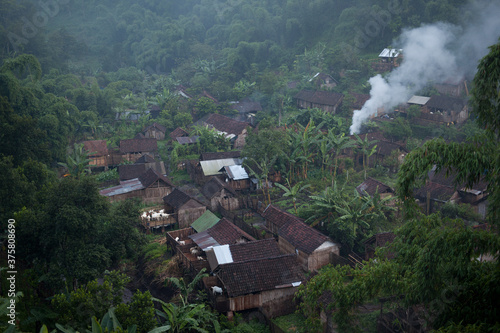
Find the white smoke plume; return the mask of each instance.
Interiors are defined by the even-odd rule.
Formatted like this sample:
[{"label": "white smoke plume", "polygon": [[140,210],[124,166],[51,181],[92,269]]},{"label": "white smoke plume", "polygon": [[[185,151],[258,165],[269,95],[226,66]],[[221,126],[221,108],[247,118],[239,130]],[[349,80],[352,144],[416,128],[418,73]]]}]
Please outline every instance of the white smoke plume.
[{"label": "white smoke plume", "polygon": [[371,85],[370,98],[361,109],[354,111],[350,130],[351,134],[358,133],[361,129],[362,124],[366,121],[381,108],[387,112],[397,105],[405,102],[414,94],[430,82],[440,83],[453,81],[474,73],[478,62],[488,51],[488,46],[496,43],[500,35],[500,2],[492,1],[470,11],[475,21],[470,21],[465,29],[449,24],[441,23],[423,26],[403,32],[396,44],[402,48],[404,57],[402,64],[385,77],[377,75],[368,80]]}]

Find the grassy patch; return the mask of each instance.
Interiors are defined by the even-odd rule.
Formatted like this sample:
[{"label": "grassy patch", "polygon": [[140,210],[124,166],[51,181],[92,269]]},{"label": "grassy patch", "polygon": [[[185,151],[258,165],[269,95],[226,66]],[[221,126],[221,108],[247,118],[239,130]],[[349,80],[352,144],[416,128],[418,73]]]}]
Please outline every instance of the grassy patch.
[{"label": "grassy patch", "polygon": [[175,184],[177,184],[191,181],[191,179],[189,175],[186,170],[174,170],[176,171],[172,172],[168,175]]},{"label": "grassy patch", "polygon": [[308,333],[308,328],[305,321],[306,320],[304,316],[297,313],[293,313],[288,315],[275,318],[271,321],[275,324],[285,332],[304,333]]}]

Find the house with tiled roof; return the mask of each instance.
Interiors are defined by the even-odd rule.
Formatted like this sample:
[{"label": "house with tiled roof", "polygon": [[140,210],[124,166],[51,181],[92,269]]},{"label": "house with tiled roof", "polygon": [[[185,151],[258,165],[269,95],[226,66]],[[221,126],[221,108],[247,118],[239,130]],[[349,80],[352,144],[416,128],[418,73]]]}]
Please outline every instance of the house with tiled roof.
[{"label": "house with tiled roof", "polygon": [[249,123],[235,120],[226,116],[219,114],[209,114],[196,122],[195,125],[208,126],[215,129],[233,141],[233,146],[235,149],[242,148],[245,144],[245,139],[248,134],[247,129],[250,125]]},{"label": "house with tiled roof", "polygon": [[422,119],[441,124],[448,124],[452,123],[459,124],[468,119],[468,108],[467,101],[463,98],[440,95],[435,95],[431,97],[423,107],[419,118]]},{"label": "house with tiled roof", "polygon": [[176,187],[171,193],[163,198],[165,213],[172,214],[176,217],[180,229],[181,228],[187,228],[206,211],[206,206],[204,205],[196,199],[190,196]]},{"label": "house with tiled roof", "polygon": [[232,312],[260,308],[267,317],[271,318],[291,313],[295,311],[294,295],[297,291],[299,286],[305,281],[305,277],[296,259],[296,255],[288,254],[268,258],[254,259],[244,261],[227,263],[219,266],[213,278],[204,279],[206,287],[210,287],[209,283],[217,285],[223,290],[223,294],[215,297],[216,310],[227,312],[231,318]]},{"label": "house with tiled roof", "polygon": [[184,137],[189,136],[189,133],[180,127],[178,127],[172,131],[169,135],[170,139],[172,140],[176,140],[176,138],[180,137]]},{"label": "house with tiled roof", "polygon": [[215,160],[233,158],[240,158],[241,156],[241,151],[237,150],[236,151],[218,152],[209,152],[201,153],[200,158],[201,161]]},{"label": "house with tiled roof", "polygon": [[237,116],[233,116],[233,119],[240,121],[249,123],[253,125],[256,113],[262,111],[262,107],[260,103],[255,101],[252,101],[248,99],[244,99],[240,101],[230,102],[230,107],[238,112]]},{"label": "house with tiled roof", "polygon": [[154,156],[158,150],[157,140],[153,138],[146,138],[142,139],[128,139],[120,141],[120,151],[124,159],[130,161],[135,162],[139,158],[145,154],[149,154]]},{"label": "house with tiled roof", "polygon": [[302,219],[282,210],[275,206],[269,205],[264,212],[263,216],[266,220],[266,227],[277,234],[279,246],[282,253],[296,253],[299,262],[306,271],[317,270],[330,262],[330,254],[333,253],[339,255],[340,249],[340,245],[334,242],[328,237],[317,230],[305,224]]},{"label": "house with tiled roof", "polygon": [[204,184],[201,191],[204,196],[210,201],[210,208],[214,211],[218,211],[219,205],[226,210],[230,211],[232,210],[236,210],[240,208],[240,202],[237,195],[236,191],[232,187],[228,186],[221,180],[217,177],[212,177],[209,181]]},{"label": "house with tiled roof", "polygon": [[252,241],[238,244],[224,245],[208,248],[205,252],[212,271],[214,271],[221,265],[229,263],[246,261],[251,260],[269,258],[279,256],[281,255],[278,244],[274,238],[269,238],[267,239]]},{"label": "house with tiled roof", "polygon": [[153,169],[149,169],[137,178],[121,181],[120,180],[120,185],[101,190],[100,194],[107,197],[112,202],[133,198],[141,198],[142,201],[146,203],[161,203],[163,197],[171,193],[174,186],[172,182],[165,176],[160,174]]},{"label": "house with tiled roof", "polygon": [[84,150],[89,153],[88,158],[90,159],[89,164],[90,167],[108,167],[108,158],[107,158],[109,154],[106,140],[92,140],[90,141],[84,141],[83,146]]},{"label": "house with tiled roof", "polygon": [[219,222],[212,227],[202,232],[190,235],[189,238],[203,251],[215,246],[237,244],[256,240],[252,236],[245,232],[227,219],[228,218],[222,218]]},{"label": "house with tiled roof", "polygon": [[142,132],[145,138],[153,138],[157,140],[164,140],[165,138],[166,131],[166,127],[155,122],[154,123],[144,128]]},{"label": "house with tiled roof", "polygon": [[387,185],[373,178],[369,177],[367,177],[367,179],[359,185],[356,188],[359,194],[372,196],[376,193],[377,193],[382,197],[389,196],[387,195],[392,195],[394,193],[394,189]]},{"label": "house with tiled roof", "polygon": [[297,106],[302,109],[313,108],[318,108],[326,112],[334,114],[338,111],[337,110],[341,104],[344,96],[343,94],[327,91],[318,91],[302,90],[294,96],[297,103]]},{"label": "house with tiled roof", "polygon": [[[395,240],[396,236],[393,232],[386,232],[384,233],[379,233],[374,235],[365,241],[364,240],[365,252],[365,260],[370,260],[368,259],[374,258],[376,249],[383,247],[386,247],[391,244]],[[394,258],[394,253],[390,252],[387,254],[387,258],[390,259]]]}]

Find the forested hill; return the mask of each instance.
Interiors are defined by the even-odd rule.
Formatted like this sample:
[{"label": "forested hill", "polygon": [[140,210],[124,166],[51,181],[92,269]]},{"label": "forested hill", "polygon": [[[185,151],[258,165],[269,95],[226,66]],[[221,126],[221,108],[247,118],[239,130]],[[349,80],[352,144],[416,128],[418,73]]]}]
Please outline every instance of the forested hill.
[{"label": "forested hill", "polygon": [[250,70],[252,64],[257,64],[259,69],[276,68],[283,64],[291,65],[297,56],[321,43],[329,50],[324,53],[324,69],[336,69],[338,58],[335,54],[350,46],[354,46],[363,53],[375,52],[390,44],[403,28],[409,28],[432,22],[443,21],[454,23],[465,22],[468,14],[466,4],[475,0],[287,0],[191,0],[95,1],[83,0],[42,2],[25,0],[19,1],[0,0],[1,21],[0,32],[2,58],[11,57],[14,51],[34,54],[41,62],[45,73],[52,68],[74,71],[85,70],[87,75],[103,70],[107,72],[130,66],[156,73],[170,73],[174,69],[182,78],[189,79],[197,66],[225,67],[237,74],[242,74]]}]

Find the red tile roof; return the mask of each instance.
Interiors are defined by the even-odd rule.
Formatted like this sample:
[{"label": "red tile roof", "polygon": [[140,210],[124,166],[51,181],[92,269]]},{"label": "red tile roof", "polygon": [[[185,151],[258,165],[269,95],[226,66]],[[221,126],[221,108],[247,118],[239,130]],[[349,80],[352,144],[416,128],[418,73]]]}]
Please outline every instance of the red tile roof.
[{"label": "red tile roof", "polygon": [[201,153],[201,159],[202,161],[213,160],[223,159],[232,158],[239,158],[241,155],[241,151],[229,151],[227,152],[211,152]]},{"label": "red tile roof", "polygon": [[167,177],[160,174],[156,171],[154,169],[150,168],[144,173],[139,177],[139,180],[146,189],[158,180],[165,186],[169,186],[171,187],[175,186],[173,184]]},{"label": "red tile roof", "polygon": [[91,141],[85,141],[83,142],[84,148],[86,151],[90,153],[89,156],[104,156],[108,155],[108,151],[107,144],[106,140],[95,140]]},{"label": "red tile roof", "polygon": [[243,237],[247,240],[255,240],[254,238],[239,228],[234,224],[227,219],[223,217],[216,225],[206,231],[208,234],[221,245],[229,244],[234,244]]},{"label": "red tile roof", "polygon": [[265,210],[263,216],[268,224],[274,225],[278,228],[280,228],[290,221],[302,222],[303,220],[296,216],[287,212],[282,210],[274,205],[269,205]]},{"label": "red tile roof", "polygon": [[278,230],[278,235],[294,246],[298,249],[308,254],[312,253],[319,247],[324,243],[331,240],[325,235],[313,228],[309,226],[302,222],[290,221]]},{"label": "red tile roof", "polygon": [[178,127],[169,134],[169,137],[173,140],[174,140],[178,137],[182,137],[190,135],[189,134],[189,133],[183,129],[179,127]]},{"label": "red tile roof", "polygon": [[394,193],[393,189],[387,185],[373,178],[369,177],[365,180],[365,181],[356,187],[356,189],[361,195],[365,195],[365,191],[368,195],[372,196],[378,191],[379,194],[386,193]]},{"label": "red tile roof", "polygon": [[204,122],[207,124],[212,126],[219,131],[228,133],[229,134],[240,135],[249,125],[248,123],[235,120],[223,115],[217,114],[210,114]]},{"label": "red tile roof", "polygon": [[120,141],[120,153],[132,153],[149,152],[153,152],[158,150],[157,144],[157,140],[153,138],[146,138],[142,139],[128,139]]},{"label": "red tile roof", "polygon": [[164,203],[165,203],[174,208],[174,209],[178,209],[184,205],[191,200],[195,200],[197,203],[198,201],[182,191],[177,188],[175,188],[171,193],[163,198]]},{"label": "red tile roof", "polygon": [[250,260],[261,259],[275,257],[281,255],[277,241],[273,238],[266,239],[254,241],[244,243],[231,245],[229,246],[232,258],[234,262],[238,262]]},{"label": "red tile roof", "polygon": [[450,200],[456,191],[453,187],[442,185],[431,181],[416,191],[415,196],[421,200],[426,200],[427,196],[427,192],[430,192],[430,198],[437,200],[446,201]]},{"label": "red tile roof", "polygon": [[315,91],[303,90],[296,94],[294,98],[317,104],[334,106],[341,102],[343,98],[343,94],[333,92],[325,91]]},{"label": "red tile roof", "polygon": [[237,195],[237,194],[234,189],[230,186],[228,186],[222,181],[217,177],[212,177],[203,187],[201,190],[202,193],[206,198],[211,199],[220,191],[224,189],[235,196]]},{"label": "red tile roof", "polygon": [[156,129],[164,133],[166,132],[166,127],[162,125],[155,122],[154,123],[144,128],[142,132],[146,132],[151,129]]},{"label": "red tile roof", "polygon": [[272,258],[245,261],[220,265],[220,267],[216,274],[221,281],[229,297],[236,297],[249,294],[286,287],[292,287],[292,283],[297,283],[305,280],[301,267],[297,262],[296,255],[284,255]]},{"label": "red tile roof", "polygon": [[357,109],[361,109],[369,98],[370,98],[370,96],[369,94],[365,94],[351,93],[350,95],[354,98],[354,102],[352,106],[353,108]]}]

